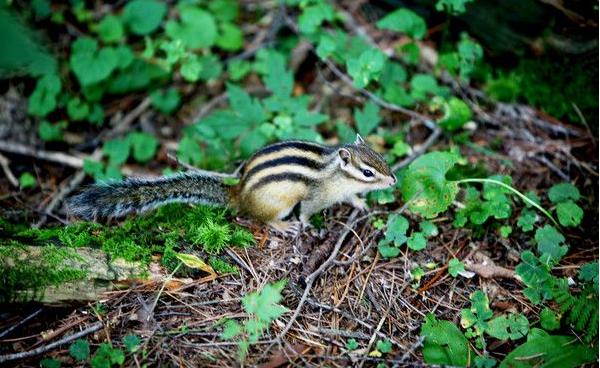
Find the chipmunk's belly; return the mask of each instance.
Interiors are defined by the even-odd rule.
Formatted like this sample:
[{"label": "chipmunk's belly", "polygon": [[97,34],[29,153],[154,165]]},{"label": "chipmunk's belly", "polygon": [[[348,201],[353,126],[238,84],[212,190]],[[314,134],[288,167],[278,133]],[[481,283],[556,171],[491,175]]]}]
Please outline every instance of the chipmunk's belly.
[{"label": "chipmunk's belly", "polygon": [[279,181],[277,182],[269,183],[259,188],[242,192],[240,199],[239,206],[242,211],[255,218],[265,222],[284,218],[290,213],[296,204],[304,199],[308,197],[309,189],[305,183],[290,181]]}]

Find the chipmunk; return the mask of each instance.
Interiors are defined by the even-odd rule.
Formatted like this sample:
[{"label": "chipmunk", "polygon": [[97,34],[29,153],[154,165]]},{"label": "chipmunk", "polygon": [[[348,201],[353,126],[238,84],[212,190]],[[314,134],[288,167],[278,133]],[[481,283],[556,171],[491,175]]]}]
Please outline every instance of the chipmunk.
[{"label": "chipmunk", "polygon": [[396,185],[396,178],[382,156],[373,151],[358,134],[354,144],[333,147],[305,141],[282,141],[262,148],[243,164],[239,172],[239,183],[231,186],[225,184],[223,176],[201,172],[190,172],[153,179],[130,178],[120,182],[115,181],[95,184],[71,198],[68,207],[73,214],[79,217],[92,220],[103,218],[121,217],[130,213],[139,213],[154,209],[164,204],[178,202],[230,207],[244,214],[261,221],[281,232],[289,231],[294,222],[287,221],[295,214],[299,214],[300,224],[307,224],[311,215],[339,202],[347,202],[360,209],[366,209],[366,202],[357,196],[359,194]]}]

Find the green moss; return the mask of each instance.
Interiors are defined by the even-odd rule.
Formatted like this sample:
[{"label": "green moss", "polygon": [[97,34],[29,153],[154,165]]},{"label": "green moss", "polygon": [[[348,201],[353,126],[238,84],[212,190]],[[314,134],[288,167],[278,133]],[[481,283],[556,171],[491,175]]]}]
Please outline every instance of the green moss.
[{"label": "green moss", "polygon": [[[171,271],[180,263],[174,254],[192,246],[199,246],[206,253],[217,255],[228,245],[247,247],[255,243],[253,235],[244,229],[227,221],[227,211],[203,206],[194,207],[174,204],[165,206],[145,216],[132,217],[119,225],[103,225],[87,222],[80,222],[69,225],[40,229],[36,229],[16,224],[0,219],[0,243],[3,247],[0,251],[9,254],[17,247],[36,245],[44,248],[45,265],[33,265],[22,262],[14,266],[0,263],[3,273],[0,283],[1,290],[18,290],[35,286],[41,288],[53,284],[81,279],[86,275],[79,270],[70,269],[60,266],[64,261],[77,256],[71,248],[88,247],[104,250],[112,259],[122,258],[131,262],[141,262],[143,267],[150,262],[153,254],[162,254],[161,264]],[[226,262],[216,265],[228,273],[233,272]]]},{"label": "green moss", "polygon": [[213,256],[211,256],[208,261],[211,267],[219,274],[238,274],[238,271],[239,272],[237,267],[225,261],[220,258]]}]

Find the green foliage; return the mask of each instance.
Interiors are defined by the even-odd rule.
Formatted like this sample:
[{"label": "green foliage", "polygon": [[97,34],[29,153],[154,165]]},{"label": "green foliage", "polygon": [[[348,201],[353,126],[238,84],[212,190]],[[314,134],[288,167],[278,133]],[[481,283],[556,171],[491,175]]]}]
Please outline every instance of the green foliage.
[{"label": "green foliage", "polygon": [[85,87],[105,80],[117,67],[119,63],[119,55],[113,47],[103,47],[99,49],[98,42],[92,38],[86,37],[80,37],[72,45],[71,50],[71,54],[69,63],[72,70],[78,79],[81,85]]},{"label": "green foliage", "polygon": [[466,4],[475,0],[438,0],[435,6],[436,10],[441,11],[445,11],[453,15],[463,14],[466,10]]},{"label": "green foliage", "polygon": [[448,266],[448,273],[453,277],[457,277],[459,273],[464,272],[465,270],[464,265],[461,261],[456,258],[453,258],[449,261]]},{"label": "green foliage", "polygon": [[432,152],[421,156],[411,163],[401,183],[401,189],[403,197],[405,201],[410,201],[409,207],[413,212],[418,213],[427,218],[435,217],[439,213],[445,211],[454,199],[458,192],[458,184],[455,182],[450,182],[446,180],[445,175],[459,160],[459,156],[453,153],[447,152]]},{"label": "green foliage", "polygon": [[181,100],[180,94],[176,88],[170,88],[164,91],[157,90],[150,94],[151,99],[153,107],[159,111],[164,114],[170,114],[177,110],[180,104]]},{"label": "green foliage", "polygon": [[238,274],[239,272],[237,267],[225,261],[220,258],[213,256],[212,255],[209,259],[209,263],[212,268],[219,274]]},{"label": "green foliage", "polygon": [[404,33],[413,38],[418,39],[422,39],[426,33],[427,27],[425,21],[418,15],[409,9],[401,8],[393,12],[388,14],[377,22],[376,24],[379,29],[385,29],[394,31]]},{"label": "green foliage", "polygon": [[577,187],[569,183],[560,183],[554,185],[549,189],[548,193],[548,197],[552,202],[556,204],[570,200],[575,201],[579,200],[581,197],[580,193]]},{"label": "green foliage", "polygon": [[438,107],[443,111],[443,115],[437,122],[439,126],[448,131],[453,131],[461,128],[466,123],[471,120],[472,115],[471,110],[467,104],[461,100],[455,97],[450,97],[447,101],[439,97],[435,97],[432,102],[432,106]]},{"label": "green foliage", "polygon": [[419,232],[413,232],[409,238],[408,237],[407,244],[408,248],[413,249],[411,250],[417,251],[425,249],[426,245],[427,245],[427,241],[423,233]]},{"label": "green foliage", "polygon": [[385,60],[384,54],[379,49],[369,49],[366,50],[356,58],[349,58],[346,63],[348,74],[353,78],[354,86],[358,88],[364,88],[372,81],[377,81],[383,68]]},{"label": "green foliage", "polygon": [[501,368],[515,367],[516,368],[536,367],[540,366],[547,367],[576,367],[588,362],[596,361],[596,355],[594,351],[585,345],[577,343],[573,343],[573,339],[568,336],[552,336],[545,334],[531,338],[526,342],[516,348],[506,356],[499,366]]},{"label": "green foliage", "polygon": [[282,299],[281,292],[285,286],[287,280],[283,279],[274,283],[265,285],[262,290],[251,293],[242,298],[242,304],[246,313],[250,314],[250,318],[241,324],[233,320],[227,320],[220,338],[227,340],[237,338],[239,346],[238,351],[240,362],[245,359],[250,344],[256,343],[266,329],[268,329],[272,322],[279,318],[283,314],[287,312],[287,308],[279,304]]},{"label": "green foliage", "polygon": [[57,97],[61,90],[62,84],[58,76],[53,74],[48,74],[39,79],[33,92],[28,101],[28,113],[34,116],[43,117],[54,111],[57,106]]},{"label": "green foliage", "polygon": [[574,201],[569,200],[569,201],[559,203],[556,208],[557,217],[559,222],[562,226],[571,227],[576,226],[580,224],[583,218],[583,209],[573,202]]},{"label": "green foliage", "polygon": [[570,292],[567,279],[561,279],[555,281],[553,289],[553,295],[555,300],[559,305],[561,311],[565,317],[567,323],[569,323],[576,331],[580,331],[584,334],[583,338],[586,343],[594,342],[597,345],[599,311],[598,294],[597,290],[598,286],[597,281],[593,284],[587,281],[583,286],[583,289],[579,295],[574,295]]},{"label": "green foliage", "polygon": [[527,209],[524,209],[521,213],[517,221],[517,225],[520,227],[523,232],[528,232],[533,230],[534,229],[534,225],[538,218],[535,212]]},{"label": "green foliage", "polygon": [[303,9],[302,14],[298,18],[298,26],[301,32],[307,34],[312,34],[316,32],[324,21],[332,21],[335,16],[335,11],[329,3],[325,1],[315,1],[315,4],[307,6]]},{"label": "green foliage", "polygon": [[352,338],[348,340],[347,341],[345,345],[345,346],[347,350],[352,351],[358,349],[359,345],[359,343],[353,338]]},{"label": "green foliage", "polygon": [[125,32],[123,22],[121,18],[111,14],[109,14],[102,19],[98,24],[95,30],[98,34],[101,40],[106,43],[118,42],[122,40],[125,36]]},{"label": "green foliage", "polygon": [[409,227],[409,224],[407,219],[401,215],[394,214],[388,217],[387,228],[385,232],[385,238],[379,243],[378,248],[381,255],[385,258],[392,258],[398,256],[400,251],[399,248],[402,244],[406,243],[408,239],[406,233]]},{"label": "green foliage", "polygon": [[25,189],[32,188],[36,186],[37,182],[36,178],[30,173],[28,172],[24,172],[19,178],[19,184],[21,189]]},{"label": "green foliage", "polygon": [[390,341],[386,339],[387,340],[378,340],[376,344],[376,349],[380,352],[384,354],[390,353],[392,349],[392,345]]},{"label": "green foliage", "polygon": [[472,353],[467,340],[456,325],[448,321],[441,320],[437,320],[433,314],[429,313],[425,318],[425,322],[421,328],[420,336],[424,338],[422,351],[425,362],[429,364],[434,364],[466,367],[471,360]]},{"label": "green foliage", "polygon": [[540,254],[540,260],[545,263],[551,266],[559,262],[562,257],[568,252],[568,246],[564,244],[565,240],[564,236],[555,228],[549,225],[545,225],[544,227],[537,230],[535,234],[535,240],[537,244],[537,249]]},{"label": "green foliage", "polygon": [[551,331],[558,329],[560,326],[560,316],[549,308],[545,307],[540,313],[540,323],[542,327],[546,330]]},{"label": "green foliage", "polygon": [[379,115],[380,111],[379,107],[374,103],[369,101],[365,105],[363,110],[355,109],[354,112],[354,118],[356,122],[357,129],[359,134],[363,136],[367,136],[374,131],[381,121],[381,119]]},{"label": "green foliage", "polygon": [[45,120],[43,120],[38,127],[38,133],[40,137],[43,141],[49,142],[54,141],[61,141],[63,138],[63,131],[68,125],[66,121],[61,121],[53,124]]},{"label": "green foliage", "polygon": [[43,368],[60,368],[61,366],[61,361],[55,359],[49,358],[43,358],[40,362],[40,366]]},{"label": "green foliage", "polygon": [[89,358],[90,354],[90,347],[88,341],[81,339],[77,339],[69,348],[69,354],[77,361],[85,361]]},{"label": "green foliage", "polygon": [[92,368],[109,368],[113,366],[118,366],[123,365],[125,359],[125,355],[122,350],[117,348],[113,348],[110,344],[106,343],[102,343],[96,351],[90,362]]},{"label": "green foliage", "polygon": [[126,4],[123,10],[123,22],[132,33],[142,36],[150,34],[158,28],[167,12],[167,7],[162,1],[156,0],[132,0]]},{"label": "green foliage", "polygon": [[206,48],[214,45],[217,37],[217,26],[212,14],[203,9],[191,4],[179,4],[178,9],[180,18],[180,22],[172,21],[168,21],[165,26],[166,34],[174,40],[181,40],[187,48],[192,49]]}]

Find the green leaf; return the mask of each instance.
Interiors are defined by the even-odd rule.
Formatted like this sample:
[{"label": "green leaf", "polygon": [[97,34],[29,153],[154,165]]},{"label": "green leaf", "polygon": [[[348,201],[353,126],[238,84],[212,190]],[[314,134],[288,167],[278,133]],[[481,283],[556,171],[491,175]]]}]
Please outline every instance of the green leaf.
[{"label": "green leaf", "polygon": [[352,338],[348,340],[347,341],[345,345],[345,346],[347,350],[352,351],[358,349],[359,345],[359,343],[353,338]]},{"label": "green leaf", "polygon": [[183,61],[181,65],[180,72],[182,76],[186,81],[191,82],[195,82],[199,80],[203,69],[199,58],[195,54],[194,56],[187,58]]},{"label": "green leaf", "polygon": [[178,6],[180,18],[180,22],[172,21],[168,21],[165,26],[166,34],[173,40],[179,39],[190,49],[210,48],[215,42],[217,38],[217,26],[213,17],[210,13],[196,6],[188,4],[183,4]]},{"label": "green leaf", "polygon": [[198,58],[198,60],[202,67],[199,77],[202,80],[207,81],[215,79],[221,75],[223,69],[222,64],[217,56],[211,54],[207,54],[209,55],[204,55]]},{"label": "green leaf", "polygon": [[173,112],[178,108],[181,101],[181,97],[179,91],[172,87],[165,91],[161,90],[157,90],[151,93],[150,95],[153,107],[159,111],[164,114],[169,114]]},{"label": "green leaf", "polygon": [[439,233],[437,226],[433,223],[425,220],[420,222],[419,226],[421,230],[426,237],[430,237],[437,236]]},{"label": "green leaf", "polygon": [[113,365],[122,365],[124,362],[125,356],[122,350],[117,348],[113,348],[110,344],[106,343],[102,343],[96,352],[90,363],[91,363],[92,368],[96,368],[105,367],[109,368]]},{"label": "green leaf", "polygon": [[21,190],[22,189],[31,188],[35,187],[36,183],[37,183],[36,179],[31,173],[27,172],[21,174],[19,180]]},{"label": "green leaf", "polygon": [[594,261],[581,266],[579,273],[579,278],[584,281],[588,282],[592,281],[593,283],[598,284],[599,272],[599,265],[598,261]]},{"label": "green leaf", "polygon": [[89,358],[90,354],[90,349],[88,341],[81,339],[77,339],[69,348],[69,352],[71,356],[77,361],[81,362],[85,361]]},{"label": "green leaf", "polygon": [[550,264],[555,264],[559,262],[562,257],[568,252],[568,246],[564,245],[565,238],[557,229],[550,225],[545,225],[544,227],[537,230],[535,234],[535,240],[537,244],[537,249],[541,256],[540,259],[544,262]]},{"label": "green leaf", "polygon": [[41,139],[46,142],[55,141],[61,141],[63,138],[63,131],[68,125],[66,121],[61,121],[57,123],[53,124],[45,120],[40,123],[38,129],[38,133]]},{"label": "green leaf", "polygon": [[378,351],[384,354],[389,353],[392,351],[392,344],[389,340],[385,339],[386,340],[381,340],[377,341],[376,348]]},{"label": "green leaf", "polygon": [[410,201],[409,207],[413,212],[418,213],[427,218],[435,217],[439,213],[445,211],[454,200],[459,190],[458,183],[446,180],[445,175],[459,160],[459,156],[453,153],[447,152],[432,152],[421,156],[414,161],[408,168],[401,184],[401,189],[403,197],[406,202]]},{"label": "green leaf", "polygon": [[476,336],[480,336],[488,327],[488,320],[493,316],[493,312],[489,309],[489,300],[486,294],[479,289],[470,295],[471,304],[471,308],[461,310],[461,326],[466,329],[467,328],[473,327],[476,333]]},{"label": "green leaf", "polygon": [[438,321],[433,314],[428,313],[425,319],[425,324],[422,326],[420,335],[424,338],[422,351],[424,360],[428,364],[459,366],[463,367],[468,365],[471,360],[472,354],[467,340],[458,328],[451,322],[442,320]]},{"label": "green leaf", "polygon": [[407,155],[412,152],[412,148],[407,143],[402,140],[399,140],[395,142],[393,147],[391,151],[392,154],[397,157],[402,157]]},{"label": "green leaf", "polygon": [[114,139],[104,143],[103,148],[103,153],[109,157],[109,163],[113,165],[120,165],[126,162],[129,156],[130,148],[130,141],[126,139]]},{"label": "green leaf", "polygon": [[465,270],[464,265],[461,261],[456,258],[453,258],[449,261],[448,266],[448,273],[453,277],[457,277],[460,272],[464,272]]},{"label": "green leaf", "polygon": [[388,217],[387,228],[385,232],[385,239],[392,242],[397,246],[404,244],[408,239],[406,236],[406,233],[409,227],[408,221],[403,215],[393,214]]},{"label": "green leaf", "polygon": [[548,193],[548,198],[554,203],[560,203],[569,200],[576,201],[580,199],[581,197],[580,193],[577,187],[570,183],[563,183],[557,184],[551,187]]},{"label": "green leaf", "polygon": [[78,97],[70,98],[67,104],[67,112],[71,120],[76,121],[85,120],[83,119],[87,118],[90,112],[90,108],[89,104],[82,100]]},{"label": "green leaf", "polygon": [[374,103],[369,100],[364,106],[364,110],[356,109],[354,111],[354,118],[356,122],[359,134],[366,137],[372,132],[374,131],[381,121],[379,114],[381,109]]},{"label": "green leaf", "polygon": [[389,244],[389,242],[383,241],[378,244],[378,249],[382,257],[387,258],[393,258],[397,257],[400,253],[400,249],[396,246],[392,245]]},{"label": "green leaf", "polygon": [[319,2],[315,4],[308,6],[304,8],[302,14],[298,18],[298,27],[302,33],[309,34],[315,33],[326,19],[328,22],[333,20],[335,16],[335,12],[332,6],[326,2]]},{"label": "green leaf", "polygon": [[244,78],[251,70],[252,66],[248,61],[242,60],[232,60],[228,65],[228,72],[229,76],[232,81],[238,81]]},{"label": "green leaf", "polygon": [[292,95],[293,83],[294,82],[293,75],[286,67],[285,59],[281,54],[274,52],[269,52],[264,54],[262,64],[263,62],[265,68],[263,81],[265,85],[272,93],[281,98],[286,98]]},{"label": "green leaf", "polygon": [[580,366],[585,363],[596,362],[596,351],[582,344],[574,342],[574,338],[570,336],[541,336],[533,339],[529,340],[513,350],[508,354],[500,364],[499,368],[519,368],[542,367],[559,367],[563,368],[576,367]]},{"label": "green leaf", "polygon": [[560,326],[560,316],[549,308],[545,307],[540,313],[540,323],[542,327],[546,330],[551,331],[558,329]]},{"label": "green leaf", "polygon": [[263,108],[261,104],[257,99],[253,99],[246,91],[235,85],[227,83],[227,89],[230,105],[240,120],[252,124],[258,124],[263,122],[267,119]]},{"label": "green leaf", "polygon": [[235,51],[240,49],[243,45],[243,34],[239,27],[234,24],[225,22],[227,23],[221,23],[219,27],[220,31],[218,36],[216,40],[216,45],[220,48],[226,51]]},{"label": "green leaf", "polygon": [[437,81],[432,75],[428,74],[414,74],[410,81],[411,91],[411,95],[414,99],[419,100],[425,100],[431,96],[431,95],[435,96],[442,95],[446,94],[446,89],[439,86]]},{"label": "green leaf", "polygon": [[400,8],[379,20],[376,24],[379,29],[385,29],[397,32],[402,32],[413,38],[419,39],[423,38],[427,30],[426,24],[422,17],[421,17],[411,10],[404,8]]},{"label": "green leaf", "polygon": [[145,90],[151,83],[156,82],[170,78],[170,74],[168,73],[162,68],[158,66],[135,58],[126,69],[122,70],[108,80],[108,92],[115,94],[123,94],[138,90]]},{"label": "green leaf", "polygon": [[95,178],[99,177],[103,172],[104,167],[102,163],[101,162],[95,161],[88,159],[84,159],[83,169],[85,173],[86,173],[90,175]]},{"label": "green leaf", "polygon": [[526,317],[521,314],[511,314],[507,316],[503,315],[499,316],[493,319],[488,322],[488,327],[485,332],[492,337],[502,340],[516,340],[525,336],[526,336],[529,331],[529,322]]},{"label": "green leaf", "polygon": [[94,29],[98,34],[101,40],[106,43],[117,42],[123,39],[125,35],[123,23],[120,17],[109,14],[102,19]]},{"label": "green leaf", "polygon": [[317,55],[323,60],[327,59],[331,55],[335,52],[336,48],[336,44],[334,39],[330,36],[326,34],[321,34],[318,45],[316,49]]},{"label": "green leaf", "polygon": [[460,128],[466,123],[471,120],[472,116],[471,110],[467,104],[462,100],[455,97],[451,97],[448,101],[444,101],[442,105],[444,115],[437,122],[439,126],[448,131],[452,131],[456,130]]},{"label": "green leaf", "polygon": [[177,158],[183,162],[191,164],[199,164],[204,157],[203,151],[199,144],[192,136],[185,133],[179,144]]},{"label": "green leaf", "polygon": [[516,273],[528,287],[523,292],[532,303],[537,304],[552,297],[552,289],[550,284],[552,277],[549,273],[548,266],[544,264],[530,251],[525,251],[521,253],[521,262],[515,269]]},{"label": "green leaf", "polygon": [[242,302],[245,311],[256,316],[259,321],[263,321],[269,323],[280,317],[283,313],[287,312],[288,309],[278,304],[282,299],[281,293],[287,281],[284,279],[274,283],[266,284],[260,292],[253,292],[243,297]]},{"label": "green leaf", "polygon": [[40,362],[40,366],[43,368],[60,368],[62,363],[61,362],[61,361],[51,358],[43,358]]},{"label": "green leaf", "polygon": [[427,245],[427,241],[425,237],[422,232],[413,232],[413,234],[408,238],[407,243],[408,248],[417,251],[424,249],[425,249],[426,245]]},{"label": "green leaf", "polygon": [[351,58],[346,60],[346,65],[348,73],[353,79],[354,86],[358,88],[364,88],[373,80],[377,81],[384,65],[385,59],[385,55],[378,49],[371,48],[365,51],[357,58]]},{"label": "green leaf", "polygon": [[460,72],[459,73],[461,80],[468,81],[470,76],[474,71],[477,63],[482,59],[483,55],[483,50],[481,46],[467,35],[464,31],[461,35],[461,39],[458,45],[459,67]]},{"label": "green leaf", "polygon": [[570,227],[574,227],[579,225],[582,221],[584,212],[580,207],[571,200],[567,200],[567,201],[559,203],[556,208],[557,215],[559,222],[562,226]]},{"label": "green leaf", "polygon": [[28,101],[28,114],[39,117],[43,117],[54,111],[57,105],[57,96],[61,90],[62,84],[58,76],[53,74],[48,74],[39,79],[33,92]]},{"label": "green leaf", "polygon": [[237,0],[213,0],[208,3],[209,9],[216,19],[220,21],[226,22],[230,22],[235,20],[238,16],[239,10],[239,6]]},{"label": "green leaf", "polygon": [[527,209],[524,209],[519,217],[517,221],[517,225],[520,227],[523,232],[528,232],[533,230],[534,229],[534,225],[538,218],[535,212],[531,210]]},{"label": "green leaf", "polygon": [[512,233],[512,227],[510,226],[508,226],[504,225],[506,226],[501,226],[499,230],[500,232],[501,237],[506,238]]},{"label": "green leaf", "polygon": [[220,336],[222,340],[223,339],[226,340],[230,340],[239,335],[243,332],[243,329],[241,325],[234,320],[227,320],[225,323],[223,331]]},{"label": "green leaf", "polygon": [[129,137],[133,150],[133,156],[136,161],[143,163],[151,160],[154,156],[159,143],[157,139],[151,135],[141,132],[130,133]]},{"label": "green leaf", "polygon": [[466,11],[465,4],[466,4],[475,0],[438,0],[435,6],[436,10],[441,11],[445,11],[451,14],[456,15],[462,14]]},{"label": "green leaf", "polygon": [[105,80],[115,69],[119,63],[118,53],[112,47],[105,47],[99,50],[97,41],[87,37],[80,37],[72,45],[72,49],[69,62],[72,70],[82,86],[90,85]]},{"label": "green leaf", "polygon": [[141,343],[141,339],[136,335],[132,334],[127,334],[123,339],[123,343],[129,353],[134,353],[138,350]]},{"label": "green leaf", "polygon": [[167,12],[167,6],[162,1],[154,0],[134,0],[127,2],[124,8],[122,17],[124,23],[132,33],[143,36],[150,34],[158,28]]}]

